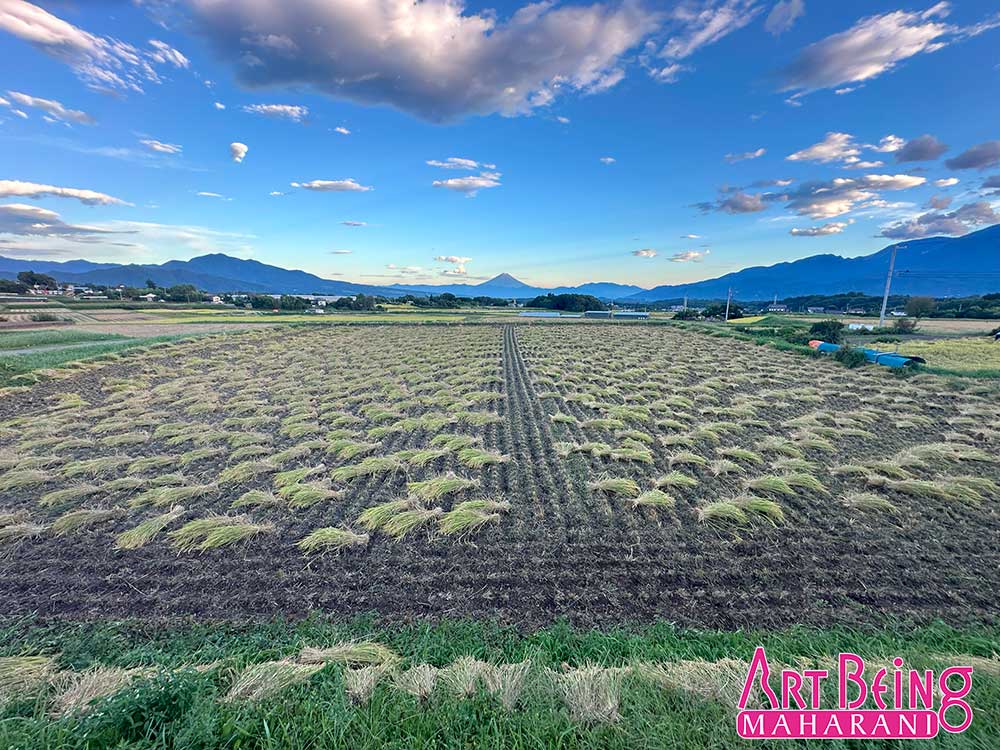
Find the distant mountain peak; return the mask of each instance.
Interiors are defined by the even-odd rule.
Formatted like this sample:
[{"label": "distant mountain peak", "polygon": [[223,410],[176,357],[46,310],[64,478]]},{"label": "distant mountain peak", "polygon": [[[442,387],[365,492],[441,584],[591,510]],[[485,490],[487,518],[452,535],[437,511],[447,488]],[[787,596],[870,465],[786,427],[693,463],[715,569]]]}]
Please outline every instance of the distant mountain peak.
[{"label": "distant mountain peak", "polygon": [[520,281],[508,273],[502,273],[478,285],[484,287],[499,287],[508,289],[515,288],[528,288],[530,285]]}]

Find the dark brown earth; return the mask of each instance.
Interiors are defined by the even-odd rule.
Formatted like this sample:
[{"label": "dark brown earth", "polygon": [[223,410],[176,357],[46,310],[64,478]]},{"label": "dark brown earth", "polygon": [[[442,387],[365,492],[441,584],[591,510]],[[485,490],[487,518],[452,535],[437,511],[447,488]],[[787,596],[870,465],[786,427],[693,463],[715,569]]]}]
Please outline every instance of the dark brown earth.
[{"label": "dark brown earth", "polygon": [[[818,473],[830,495],[806,493],[782,501],[788,523],[733,532],[698,524],[695,508],[735,493],[736,482],[695,470],[703,483],[693,490],[675,492],[679,503],[674,511],[635,510],[589,491],[586,483],[604,472],[650,479],[668,471],[667,451],[657,448],[655,465],[627,464],[575,454],[562,460],[553,449],[554,441],[595,439],[577,429],[553,425],[547,416],[557,410],[592,417],[582,405],[539,398],[522,339],[526,327],[481,327],[495,342],[503,378],[502,423],[479,429],[484,443],[512,457],[508,463],[481,471],[484,490],[513,503],[502,521],[463,541],[417,533],[398,542],[376,533],[365,549],[306,559],[293,544],[316,527],[350,524],[362,509],[404,493],[406,477],[398,475],[356,481],[344,499],[298,511],[271,509],[254,511],[254,519],[273,523],[279,531],[237,547],[198,553],[176,553],[161,537],[138,551],[115,550],[113,535],[136,524],[135,516],[59,539],[47,536],[0,549],[0,615],[97,620],[112,618],[241,620],[307,616],[313,610],[344,617],[373,611],[389,619],[489,618],[532,628],[563,618],[585,627],[666,620],[687,626],[725,629],[894,622],[996,623],[1000,585],[1000,497],[979,505],[889,494],[902,512],[873,518],[848,509],[836,498],[859,485],[856,479]],[[894,429],[884,423],[872,428],[878,438],[846,438],[833,456],[807,451],[809,458],[831,465],[887,456],[911,445],[939,441],[963,396],[951,401],[934,386],[938,403],[917,406],[936,421],[932,427]],[[52,394],[70,391],[97,405],[109,394],[99,386],[104,378],[129,378],[142,368],[129,360],[3,398],[0,421],[38,412]],[[784,421],[816,407],[796,404],[758,415],[770,425],[750,427],[724,443],[752,448]],[[766,357],[775,368],[807,366],[804,376],[838,367],[733,342],[736,361]],[[269,487],[266,477],[191,504],[201,513],[221,512],[248,487]],[[42,521],[35,490],[0,491],[0,509],[28,508]],[[428,443],[428,434],[413,433],[385,438],[380,454]],[[831,394],[822,408],[847,411],[860,405],[858,395],[844,390]],[[195,481],[211,481],[227,464],[208,461],[186,472]],[[154,440],[122,451],[137,457],[176,450]],[[1000,466],[995,462],[962,471],[1000,480]],[[666,340],[683,360],[688,333],[671,332]],[[450,469],[469,474],[450,457],[438,459],[426,474]],[[595,325],[593,336],[616,336],[621,327]],[[553,335],[554,329],[531,329],[534,345]],[[209,355],[224,343],[191,344]],[[153,356],[170,361],[179,354],[164,349]],[[297,442],[277,435],[276,450]],[[868,378],[837,369],[837,378]],[[696,449],[711,457],[714,448],[709,442]],[[691,381],[721,373],[700,372]]]}]

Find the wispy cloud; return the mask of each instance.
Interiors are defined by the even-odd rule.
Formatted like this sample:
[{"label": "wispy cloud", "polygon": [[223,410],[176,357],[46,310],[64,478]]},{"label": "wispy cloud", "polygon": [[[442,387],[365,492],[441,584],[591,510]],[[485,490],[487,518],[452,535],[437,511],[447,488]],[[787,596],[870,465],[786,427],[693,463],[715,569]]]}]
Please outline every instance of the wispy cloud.
[{"label": "wispy cloud", "polygon": [[294,182],[290,183],[292,187],[318,192],[367,192],[375,189],[372,187],[359,184],[355,179],[351,178],[336,180],[314,180],[304,183]]}]

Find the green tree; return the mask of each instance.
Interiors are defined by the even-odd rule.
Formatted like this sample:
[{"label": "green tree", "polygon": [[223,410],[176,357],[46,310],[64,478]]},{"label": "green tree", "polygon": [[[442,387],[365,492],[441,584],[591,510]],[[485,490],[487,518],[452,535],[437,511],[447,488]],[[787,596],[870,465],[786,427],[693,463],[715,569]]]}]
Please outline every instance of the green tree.
[{"label": "green tree", "polygon": [[824,341],[828,343],[839,344],[843,339],[843,331],[845,327],[844,323],[836,320],[825,320],[812,324],[809,330],[810,337]]},{"label": "green tree", "polygon": [[169,287],[165,291],[165,295],[167,300],[175,302],[191,302],[202,300],[202,295],[194,285],[188,284],[182,284]]},{"label": "green tree", "polygon": [[915,296],[909,298],[903,308],[909,317],[920,318],[930,314],[936,309],[937,305],[934,298],[927,296]]},{"label": "green tree", "polygon": [[0,293],[17,294],[27,292],[28,286],[18,281],[0,278]]},{"label": "green tree", "polygon": [[147,278],[145,282],[145,287],[150,290],[155,290],[157,287],[156,283],[151,279]]},{"label": "green tree", "polygon": [[[704,317],[709,318],[725,318],[726,314],[726,304],[724,303],[715,303],[708,306],[703,312]],[[739,318],[744,316],[744,311],[736,302],[730,302],[729,307],[729,319]]]},{"label": "green tree", "polygon": [[17,274],[17,280],[29,287],[40,287],[46,289],[53,289],[58,287],[58,282],[52,277],[48,275],[34,272],[30,271],[23,271]]}]

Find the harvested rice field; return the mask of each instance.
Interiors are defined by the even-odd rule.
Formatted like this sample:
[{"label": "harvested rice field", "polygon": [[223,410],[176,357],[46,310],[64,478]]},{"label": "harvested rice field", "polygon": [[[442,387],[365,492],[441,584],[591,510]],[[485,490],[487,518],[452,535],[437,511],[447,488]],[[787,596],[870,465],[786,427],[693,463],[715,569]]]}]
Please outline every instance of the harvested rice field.
[{"label": "harvested rice field", "polygon": [[[733,732],[733,706],[755,645],[765,642],[786,663],[825,662],[841,649],[932,664],[977,658],[979,729],[944,741],[941,747],[991,747],[1000,698],[996,591],[1000,590],[1000,409],[989,381],[959,381],[928,374],[901,377],[881,368],[845,369],[836,363],[661,325],[543,324],[276,328],[164,344],[63,371],[59,377],[2,392],[0,417],[0,747],[228,747],[236,725],[250,747],[342,746],[747,747]],[[107,723],[143,705],[138,726]],[[196,727],[202,743],[182,744]]]}]

